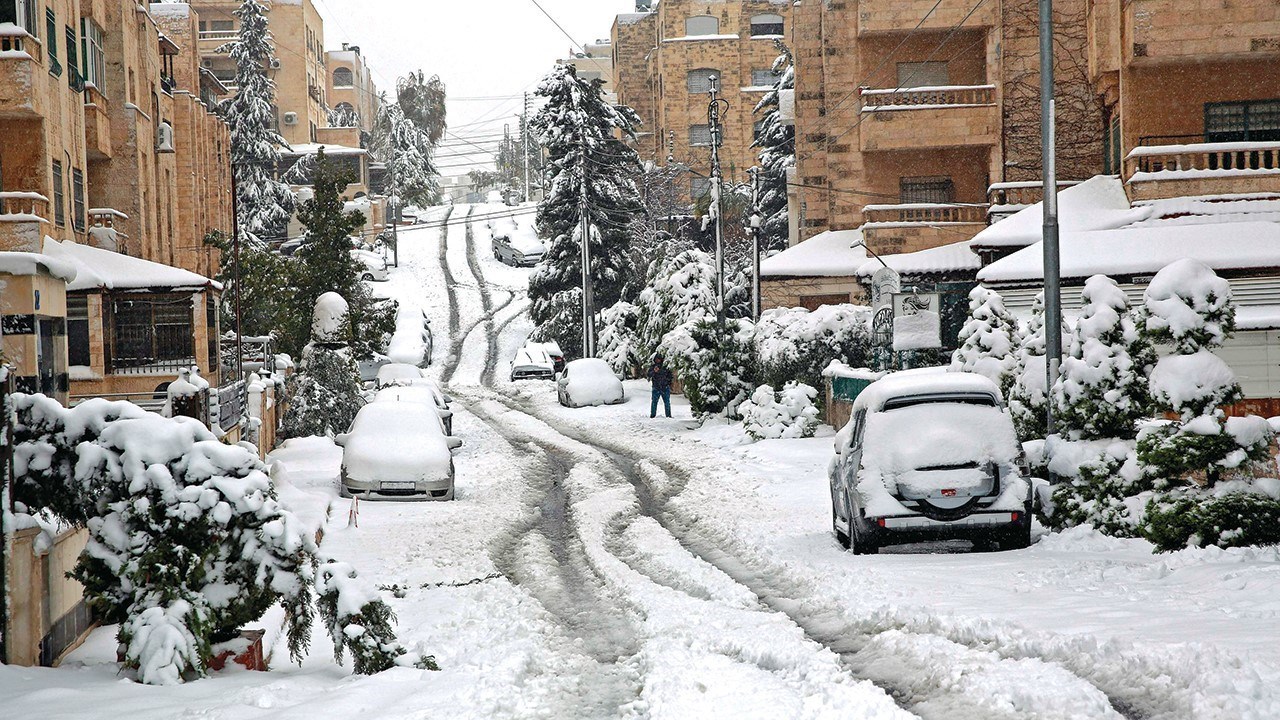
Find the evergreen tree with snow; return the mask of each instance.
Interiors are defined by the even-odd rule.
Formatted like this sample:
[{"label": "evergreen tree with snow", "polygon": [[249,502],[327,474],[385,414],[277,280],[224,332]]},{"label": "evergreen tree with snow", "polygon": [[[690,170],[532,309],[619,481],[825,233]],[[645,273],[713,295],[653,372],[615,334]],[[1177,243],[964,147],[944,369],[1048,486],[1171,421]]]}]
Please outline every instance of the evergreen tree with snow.
[{"label": "evergreen tree with snow", "polygon": [[446,87],[438,74],[427,79],[421,69],[398,79],[396,84],[397,96],[397,105],[402,109],[403,115],[425,134],[427,145],[433,148],[438,145],[446,130],[447,124]]},{"label": "evergreen tree with snow", "polygon": [[316,301],[312,322],[311,340],[304,349],[299,371],[289,378],[286,390],[288,405],[279,430],[280,439],[314,436],[332,437],[347,431],[363,403],[361,394],[359,369],[346,343],[349,337],[350,326],[348,305],[339,294],[330,292],[323,295]]},{"label": "evergreen tree with snow", "polygon": [[359,233],[366,220],[359,211],[346,212],[341,195],[351,178],[344,169],[327,159],[321,149],[312,176],[314,196],[302,204],[297,216],[304,228],[304,241],[297,253],[297,262],[291,263],[294,273],[293,290],[288,299],[288,311],[282,323],[282,347],[295,357],[309,340],[313,310],[318,299],[327,292],[335,292],[349,302],[350,346],[355,359],[367,357],[381,350],[387,335],[394,331],[394,309],[390,303],[375,300],[367,287],[361,280],[361,266],[351,255],[352,245],[351,236]]},{"label": "evergreen tree with snow", "polygon": [[434,146],[429,133],[406,114],[400,103],[384,103],[380,108],[375,128],[372,151],[373,157],[386,165],[385,192],[399,205],[413,204],[423,206],[433,204],[439,199],[437,178],[438,173],[432,162]]},{"label": "evergreen tree with snow", "polygon": [[1055,413],[1064,436],[1071,440],[1132,439],[1136,436],[1138,423],[1151,415],[1151,402],[1147,377],[1155,363],[1154,349],[1139,329],[1126,296],[1115,281],[1103,275],[1095,275],[1086,281],[1082,294],[1083,308],[1073,333],[1068,353],[1062,362],[1060,380],[1053,394]]},{"label": "evergreen tree with snow", "polygon": [[595,308],[607,308],[619,299],[631,269],[627,260],[628,224],[643,208],[634,179],[642,170],[637,154],[615,132],[632,139],[640,119],[629,107],[612,105],[604,99],[601,80],[582,80],[573,65],[556,66],[541,82],[536,92],[546,103],[529,124],[548,153],[546,198],[538,205],[537,226],[539,237],[550,238],[548,250],[530,279],[531,316],[537,326],[537,338],[557,341],[569,355],[580,353],[581,334],[572,332],[574,317],[582,313],[556,300],[582,283],[581,223],[584,206],[592,231],[589,238]]},{"label": "evergreen tree with snow", "polygon": [[599,354],[620,377],[628,377],[649,359],[640,347],[639,327],[640,323],[640,310],[634,305],[624,301],[620,301],[601,313],[598,325],[599,329]]},{"label": "evergreen tree with snow", "polygon": [[979,286],[969,293],[970,308],[969,319],[960,332],[958,338],[961,346],[952,354],[951,371],[975,372],[991,379],[1007,394],[1018,369],[1018,360],[1016,352],[1021,343],[1021,337],[1016,319],[1006,310],[1002,297],[995,291]]},{"label": "evergreen tree with snow", "polygon": [[787,171],[795,166],[795,126],[783,123],[780,113],[780,92],[786,90],[794,90],[794,66],[791,51],[779,40],[774,42],[780,53],[772,68],[777,77],[773,89],[764,96],[754,109],[755,114],[763,114],[760,131],[752,147],[759,147],[760,177],[759,211],[762,217],[761,234],[761,251],[765,255],[786,249],[789,235],[789,225],[787,191]]},{"label": "evergreen tree with snow", "polygon": [[1043,438],[1047,435],[1047,413],[1048,405],[1046,347],[1044,296],[1042,292],[1037,294],[1032,306],[1031,317],[1017,352],[1018,370],[1008,394],[1008,407],[1020,440],[1025,441]]},{"label": "evergreen tree with snow", "polygon": [[636,304],[638,312],[638,341],[646,356],[652,356],[658,349],[666,335],[677,327],[708,317],[714,317],[716,310],[716,290],[714,261],[708,254],[699,250],[686,250],[664,262],[657,276],[651,284],[641,292]]},{"label": "evergreen tree with snow", "polygon": [[295,205],[294,196],[287,186],[275,179],[274,173],[279,160],[279,147],[287,147],[287,143],[275,128],[275,84],[266,74],[274,53],[273,38],[268,29],[265,6],[258,0],[245,0],[233,14],[241,21],[238,39],[217,49],[219,53],[228,53],[236,65],[237,94],[219,104],[219,114],[229,123],[231,138],[230,155],[236,190],[239,228],[249,242],[260,242],[282,236]]}]

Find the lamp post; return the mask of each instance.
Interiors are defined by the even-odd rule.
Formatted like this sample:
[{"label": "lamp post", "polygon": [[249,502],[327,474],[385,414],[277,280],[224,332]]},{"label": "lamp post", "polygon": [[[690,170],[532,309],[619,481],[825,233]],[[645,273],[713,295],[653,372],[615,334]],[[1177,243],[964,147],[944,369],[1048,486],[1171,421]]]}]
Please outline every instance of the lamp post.
[{"label": "lamp post", "polygon": [[[1062,316],[1060,278],[1060,260],[1055,148],[1056,144],[1052,0],[1039,0],[1042,150],[1043,194],[1043,260],[1045,288],[1046,360],[1047,387],[1052,390],[1057,381],[1062,354],[1061,338]],[[1051,402],[1046,407],[1047,434],[1052,436],[1057,429]]]}]

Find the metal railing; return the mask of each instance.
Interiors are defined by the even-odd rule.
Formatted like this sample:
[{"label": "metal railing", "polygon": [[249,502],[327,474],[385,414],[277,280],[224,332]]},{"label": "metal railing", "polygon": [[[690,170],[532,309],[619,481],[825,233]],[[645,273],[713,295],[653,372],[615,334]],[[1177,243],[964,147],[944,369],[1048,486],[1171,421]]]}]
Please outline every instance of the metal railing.
[{"label": "metal railing", "polygon": [[926,225],[939,224],[985,224],[988,206],[984,203],[969,204],[949,203],[910,203],[887,205],[867,205],[863,209],[865,223],[893,223]]},{"label": "metal railing", "polygon": [[246,384],[242,379],[217,388],[216,392],[210,392],[209,403],[210,410],[209,415],[211,425],[215,424],[225,432],[236,426],[244,415],[246,404],[245,400]]},{"label": "metal railing", "polygon": [[861,88],[862,111],[889,110],[927,109],[931,107],[968,107],[993,105],[995,97],[995,85],[974,85],[972,86],[936,86],[909,88],[887,89]]},{"label": "metal railing", "polygon": [[1255,172],[1274,173],[1280,171],[1280,141],[1244,141],[1243,142],[1201,143],[1142,146],[1133,149],[1126,158],[1126,177],[1131,178],[1137,173],[1148,173],[1154,176],[1142,179],[1159,180],[1160,173],[1184,173],[1188,171],[1213,171],[1244,174]]}]

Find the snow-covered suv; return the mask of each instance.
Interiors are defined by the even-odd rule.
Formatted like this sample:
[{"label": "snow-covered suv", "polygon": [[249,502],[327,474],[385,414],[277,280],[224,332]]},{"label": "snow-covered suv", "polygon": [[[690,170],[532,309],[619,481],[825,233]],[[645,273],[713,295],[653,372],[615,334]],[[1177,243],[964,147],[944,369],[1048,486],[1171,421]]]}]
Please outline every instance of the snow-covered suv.
[{"label": "snow-covered suv", "polygon": [[1031,490],[1023,454],[997,385],[977,374],[931,370],[893,373],[869,385],[855,400],[851,421],[836,435],[834,456],[829,468],[835,535],[841,544],[859,554],[874,553],[886,545],[942,539],[969,539],[982,544],[998,543],[1003,549],[1028,547],[1031,539]]}]

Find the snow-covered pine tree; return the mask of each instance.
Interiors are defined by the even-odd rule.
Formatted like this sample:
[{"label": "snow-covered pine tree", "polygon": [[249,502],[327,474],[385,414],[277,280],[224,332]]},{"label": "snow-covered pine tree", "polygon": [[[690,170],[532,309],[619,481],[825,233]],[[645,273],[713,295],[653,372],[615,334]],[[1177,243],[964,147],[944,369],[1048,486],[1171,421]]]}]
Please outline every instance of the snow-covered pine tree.
[{"label": "snow-covered pine tree", "polygon": [[969,319],[959,333],[960,347],[954,352],[950,368],[954,371],[976,372],[992,379],[1007,394],[1018,368],[1016,351],[1022,340],[1016,319],[1006,309],[1002,298],[997,292],[978,285],[969,295],[970,307]]},{"label": "snow-covered pine tree", "polygon": [[779,105],[780,90],[794,90],[794,66],[791,52],[779,39],[775,44],[780,53],[772,68],[777,76],[773,89],[764,96],[754,109],[755,114],[764,114],[759,134],[752,146],[760,148],[759,159],[761,171],[760,177],[761,251],[766,254],[786,249],[789,230],[787,195],[787,170],[795,166],[795,127],[782,122]]},{"label": "snow-covered pine tree", "polygon": [[715,274],[712,257],[699,250],[687,250],[667,260],[650,286],[644,289],[637,300],[639,345],[646,360],[656,352],[668,333],[680,326],[715,314]]},{"label": "snow-covered pine tree", "polygon": [[233,14],[241,21],[238,39],[219,48],[219,53],[229,53],[236,66],[237,94],[219,104],[218,111],[231,128],[231,161],[236,189],[239,228],[248,242],[260,242],[282,236],[295,206],[294,196],[287,186],[275,179],[274,173],[279,160],[279,148],[288,145],[275,128],[275,85],[266,72],[274,53],[273,38],[269,31],[265,6],[258,0],[245,0]]},{"label": "snow-covered pine tree", "polygon": [[624,137],[633,137],[640,120],[632,109],[605,102],[601,81],[580,79],[573,65],[562,65],[550,72],[541,82],[536,92],[546,103],[529,124],[548,153],[548,186],[545,199],[539,204],[537,218],[538,236],[551,239],[546,255],[530,278],[531,317],[538,326],[536,336],[545,340],[556,340],[569,355],[581,353],[581,334],[572,331],[575,316],[582,314],[556,299],[581,284],[582,260],[579,229],[584,201],[588,218],[594,229],[590,236],[594,307],[605,309],[621,298],[621,292],[631,269],[627,260],[628,224],[642,206],[634,179],[642,170],[636,151],[614,135],[620,131]]},{"label": "snow-covered pine tree", "polygon": [[1155,363],[1155,354],[1151,345],[1139,330],[1126,296],[1115,281],[1103,275],[1095,275],[1086,281],[1082,294],[1082,313],[1075,327],[1067,356],[1063,359],[1060,381],[1054,391],[1055,414],[1064,435],[1070,440],[1133,439],[1137,433],[1137,423],[1151,415],[1151,403],[1147,377]]},{"label": "snow-covered pine tree", "polygon": [[354,358],[366,358],[381,350],[386,335],[394,331],[394,308],[392,304],[374,300],[367,286],[360,280],[360,265],[351,255],[352,245],[350,238],[364,226],[364,216],[358,212],[345,212],[341,193],[348,184],[349,177],[340,166],[328,160],[321,149],[312,175],[313,197],[302,204],[297,216],[304,229],[304,242],[297,254],[299,261],[291,264],[294,271],[293,291],[290,297],[287,316],[282,323],[282,348],[295,357],[310,339],[312,315],[318,298],[325,293],[335,292],[349,303],[350,345]]},{"label": "snow-covered pine tree", "polygon": [[408,204],[425,205],[434,204],[438,199],[437,171],[432,162],[433,144],[428,133],[406,115],[399,103],[384,103],[380,108],[374,134],[372,156],[386,165],[385,192],[402,205]]},{"label": "snow-covered pine tree", "polygon": [[397,105],[402,109],[405,116],[425,133],[428,146],[434,148],[446,132],[447,112],[446,100],[447,94],[446,87],[438,74],[427,79],[421,69],[398,79],[396,84],[397,94]]},{"label": "snow-covered pine tree", "polygon": [[1046,386],[1047,382],[1046,346],[1044,296],[1043,292],[1037,294],[1033,303],[1030,320],[1025,330],[1017,352],[1018,370],[1008,394],[1008,407],[1020,440],[1025,441],[1043,438],[1047,435],[1047,411],[1049,396]]},{"label": "snow-covered pine tree", "polygon": [[288,405],[278,434],[281,440],[298,437],[317,436],[332,437],[347,430],[362,405],[359,370],[346,343],[349,332],[348,305],[340,295],[331,292],[323,295],[316,301],[311,327],[311,340],[304,349],[299,371],[290,377],[287,386]]},{"label": "snow-covered pine tree", "polygon": [[644,364],[648,359],[640,348],[639,334],[640,314],[639,309],[633,304],[623,301],[619,301],[601,313],[598,324],[599,332],[599,354],[617,374],[623,377],[629,377],[634,369]]}]

